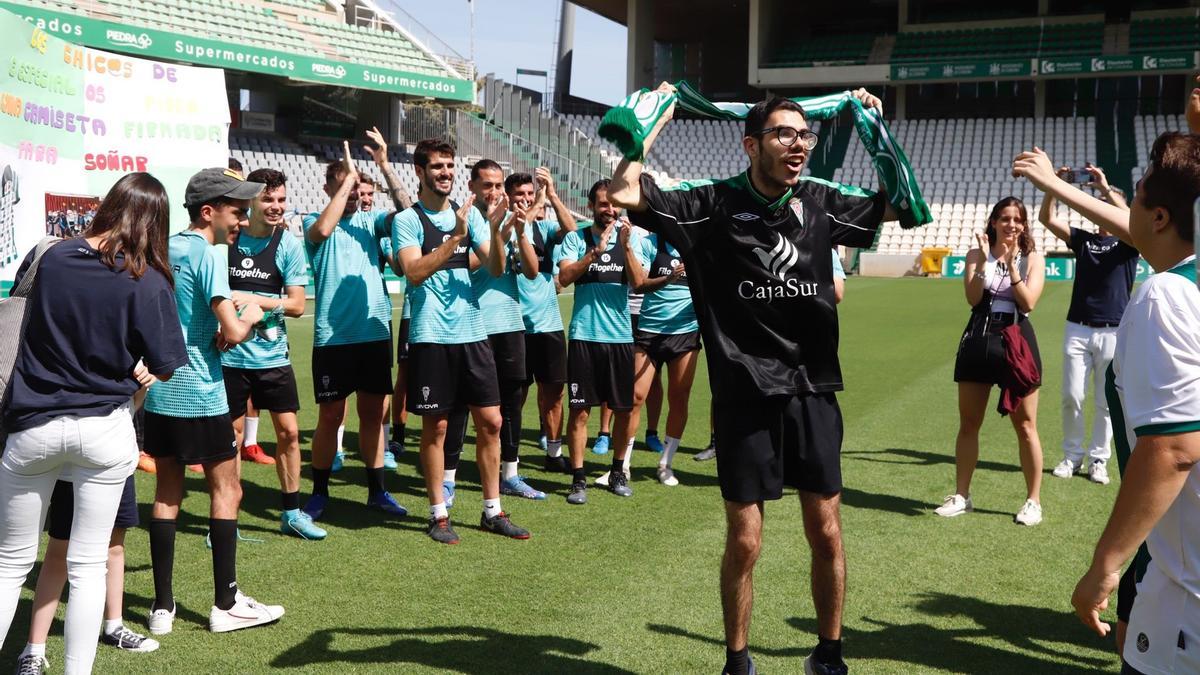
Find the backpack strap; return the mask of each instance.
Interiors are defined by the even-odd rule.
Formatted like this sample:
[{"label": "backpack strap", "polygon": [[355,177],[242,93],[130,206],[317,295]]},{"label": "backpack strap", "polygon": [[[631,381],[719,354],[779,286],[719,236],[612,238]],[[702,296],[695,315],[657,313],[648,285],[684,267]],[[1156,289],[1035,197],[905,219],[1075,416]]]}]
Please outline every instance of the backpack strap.
[{"label": "backpack strap", "polygon": [[32,291],[41,259],[47,250],[52,246],[62,240],[56,237],[48,236],[39,241],[34,250],[34,256],[29,267],[26,271],[18,285],[11,290],[10,297],[27,297]]}]

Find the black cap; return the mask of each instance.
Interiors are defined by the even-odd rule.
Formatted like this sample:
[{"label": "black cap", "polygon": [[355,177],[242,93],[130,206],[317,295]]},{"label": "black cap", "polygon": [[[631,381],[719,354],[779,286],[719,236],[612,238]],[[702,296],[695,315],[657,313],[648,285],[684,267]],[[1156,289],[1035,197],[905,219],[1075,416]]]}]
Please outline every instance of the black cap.
[{"label": "black cap", "polygon": [[223,197],[234,199],[250,199],[258,195],[264,187],[263,183],[247,182],[237,170],[222,168],[206,168],[191,177],[185,191],[185,207],[196,206]]}]

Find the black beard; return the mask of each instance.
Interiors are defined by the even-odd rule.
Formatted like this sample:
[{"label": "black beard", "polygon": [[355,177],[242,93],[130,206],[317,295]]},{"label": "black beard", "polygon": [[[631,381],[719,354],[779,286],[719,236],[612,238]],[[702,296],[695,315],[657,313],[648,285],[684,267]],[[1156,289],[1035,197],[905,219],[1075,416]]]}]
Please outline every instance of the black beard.
[{"label": "black beard", "polygon": [[443,192],[437,188],[435,180],[428,176],[425,181],[425,187],[430,191],[440,197],[449,197],[450,191]]}]

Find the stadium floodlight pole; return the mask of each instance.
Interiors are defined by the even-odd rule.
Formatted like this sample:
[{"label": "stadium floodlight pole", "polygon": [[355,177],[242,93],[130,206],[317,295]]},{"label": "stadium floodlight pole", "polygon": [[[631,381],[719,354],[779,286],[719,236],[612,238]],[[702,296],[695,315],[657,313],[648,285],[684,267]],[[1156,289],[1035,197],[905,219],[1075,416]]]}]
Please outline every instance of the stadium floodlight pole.
[{"label": "stadium floodlight pole", "polygon": [[469,56],[472,67],[475,62],[474,54],[475,38],[475,27],[474,0],[467,0],[469,11]]}]

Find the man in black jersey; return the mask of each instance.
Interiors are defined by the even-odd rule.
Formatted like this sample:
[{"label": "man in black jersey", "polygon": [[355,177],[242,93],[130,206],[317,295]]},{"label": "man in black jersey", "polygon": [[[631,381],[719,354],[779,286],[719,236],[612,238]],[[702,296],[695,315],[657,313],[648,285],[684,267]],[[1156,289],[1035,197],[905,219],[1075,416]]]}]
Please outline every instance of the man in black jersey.
[{"label": "man in black jersey", "polygon": [[[719,481],[726,504],[728,534],[721,569],[721,589],[727,651],[726,673],[737,675],[754,671],[746,648],[752,604],[752,572],[760,550],[764,500],[780,499],[785,484],[799,489],[804,527],[812,552],[812,592],[818,620],[819,646],[804,662],[805,673],[846,673],[840,641],[845,582],[845,560],[840,527],[842,417],[834,394],[843,388],[838,356],[838,326],[830,249],[834,244],[870,248],[881,222],[894,218],[885,196],[800,176],[816,140],[798,103],[775,97],[756,106],[747,114],[742,144],[751,165],[745,173],[725,180],[684,185],[675,190],[660,190],[639,162],[623,160],[616,168],[609,194],[613,204],[627,209],[635,223],[661,235],[682,254],[705,346],[713,398]],[[868,107],[879,107],[880,100],[861,89],[853,94]],[[645,152],[672,114],[668,111],[645,141]]]}]

